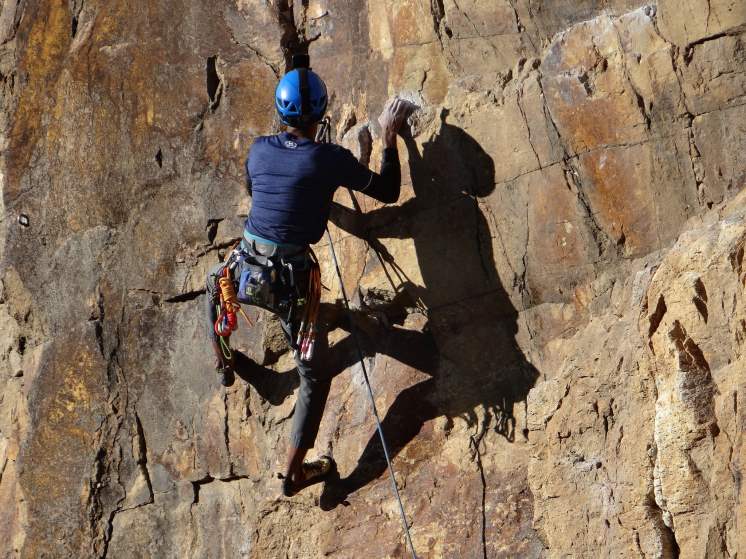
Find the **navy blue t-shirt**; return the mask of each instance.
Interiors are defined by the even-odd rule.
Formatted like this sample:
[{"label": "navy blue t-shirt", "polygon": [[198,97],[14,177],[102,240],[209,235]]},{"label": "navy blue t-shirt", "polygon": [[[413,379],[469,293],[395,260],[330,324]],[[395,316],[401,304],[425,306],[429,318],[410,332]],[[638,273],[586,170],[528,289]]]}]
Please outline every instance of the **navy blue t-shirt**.
[{"label": "navy blue t-shirt", "polygon": [[357,161],[350,151],[338,145],[326,143],[318,143],[283,132],[279,135],[256,138],[250,149],[246,164],[246,169],[252,196],[252,207],[245,228],[250,234],[278,243],[302,245],[317,243],[325,231],[334,192],[341,185],[357,190],[365,190],[375,174]]}]

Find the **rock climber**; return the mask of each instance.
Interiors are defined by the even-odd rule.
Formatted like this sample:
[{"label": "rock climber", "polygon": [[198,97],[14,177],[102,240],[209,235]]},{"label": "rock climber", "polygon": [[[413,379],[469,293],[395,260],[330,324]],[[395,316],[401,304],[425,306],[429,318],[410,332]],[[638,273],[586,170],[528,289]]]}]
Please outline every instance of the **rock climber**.
[{"label": "rock climber", "polygon": [[[310,303],[304,293],[309,283],[309,274],[316,260],[308,246],[318,242],[325,230],[334,193],[339,186],[345,186],[385,203],[397,202],[399,196],[401,179],[396,136],[407,114],[407,102],[395,99],[387,105],[380,119],[384,146],[380,173],[376,173],[358,161],[350,151],[340,146],[315,141],[318,126],[327,109],[328,97],[325,82],[308,66],[307,57],[281,79],[275,90],[275,108],[287,130],[276,135],[255,138],[246,159],[247,187],[252,203],[236,258],[232,257],[209,272],[207,283],[207,303],[212,344],[216,358],[216,369],[223,385],[230,386],[234,380],[234,362],[227,335],[220,336],[221,286],[243,289],[242,273],[257,285],[274,273],[286,273],[285,282],[297,290],[289,305],[289,312],[278,312],[288,343],[294,351],[300,385],[295,406],[288,460],[282,486],[284,495],[291,496],[324,476],[332,467],[331,457],[323,457],[311,462],[304,462],[307,453],[314,445],[331,384],[331,376],[323,362],[324,353],[318,350],[310,357],[298,347],[299,331],[302,327],[303,306]],[[324,325],[320,323],[318,335],[324,336]],[[277,310],[266,303],[265,308]]]}]

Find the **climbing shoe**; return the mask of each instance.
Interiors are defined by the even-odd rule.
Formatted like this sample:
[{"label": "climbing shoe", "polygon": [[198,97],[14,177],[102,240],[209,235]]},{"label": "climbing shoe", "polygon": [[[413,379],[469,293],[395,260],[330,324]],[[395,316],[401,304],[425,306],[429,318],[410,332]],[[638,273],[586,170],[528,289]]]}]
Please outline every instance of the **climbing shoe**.
[{"label": "climbing shoe", "polygon": [[292,497],[300,491],[305,488],[321,481],[331,472],[334,465],[333,459],[328,456],[322,456],[316,460],[302,463],[303,480],[299,481],[295,481],[288,477],[281,476],[283,480],[282,487],[283,494],[287,497]]},{"label": "climbing shoe", "polygon": [[221,385],[228,387],[233,386],[235,379],[235,374],[232,368],[226,366],[218,369],[217,372],[218,373]]},{"label": "climbing shoe", "polygon": [[219,376],[220,384],[226,387],[229,387],[233,385],[235,380],[235,375],[233,365],[233,363],[226,363],[216,362],[215,366],[216,372]]}]

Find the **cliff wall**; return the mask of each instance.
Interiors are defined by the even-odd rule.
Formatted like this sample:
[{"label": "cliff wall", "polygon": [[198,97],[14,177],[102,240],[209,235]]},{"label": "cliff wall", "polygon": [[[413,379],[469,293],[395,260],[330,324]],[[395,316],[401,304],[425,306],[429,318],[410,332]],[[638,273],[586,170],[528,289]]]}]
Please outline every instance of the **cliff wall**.
[{"label": "cliff wall", "polygon": [[271,94],[293,51],[306,50],[330,89],[335,141],[356,150],[360,133],[374,137],[373,166],[380,156],[378,113],[396,93],[420,107],[399,144],[405,185],[400,203],[385,207],[358,195],[361,217],[346,191],[339,190],[331,229],[387,436],[420,557],[735,557],[746,550],[743,474],[746,200],[746,4],[739,0],[580,1],[518,0],[307,0],[170,1],[6,0],[0,13],[0,260],[0,556],[12,557],[403,557],[406,549],[349,332],[339,310],[340,294],[323,241],[315,250],[322,262],[334,382],[316,450],[335,455],[341,480],[282,499],[276,473],[282,470],[297,378],[274,319],[258,312],[253,330],[242,326],[233,343],[247,355],[235,385],[225,390],[216,382],[203,320],[205,273],[239,237],[250,203],[243,186],[243,160],[253,137],[277,130]]}]

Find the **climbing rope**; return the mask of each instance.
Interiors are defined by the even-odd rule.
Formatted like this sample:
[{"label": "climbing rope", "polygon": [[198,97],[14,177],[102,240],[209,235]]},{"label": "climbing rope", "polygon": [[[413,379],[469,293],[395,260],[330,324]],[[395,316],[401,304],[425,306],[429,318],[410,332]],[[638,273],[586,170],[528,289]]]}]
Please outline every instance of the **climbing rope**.
[{"label": "climbing rope", "polygon": [[[361,366],[377,427],[377,431],[382,445],[395,496],[398,502],[402,523],[405,532],[405,536],[413,559],[418,559],[412,542],[406,515],[399,491],[387,444],[384,435],[382,425],[369,379],[363,353],[350,316],[350,335],[352,336],[358,355],[359,362]],[[334,264],[346,310],[350,313],[349,301],[344,286],[341,274],[330,233],[327,227],[326,232],[332,258]]]},{"label": "climbing rope", "polygon": [[[357,351],[359,361],[363,374],[373,413],[376,423],[377,430],[382,446],[392,484],[394,494],[398,503],[399,510],[407,544],[413,559],[418,559],[411,537],[409,525],[401,498],[387,444],[385,438],[380,417],[368,375],[363,353],[350,315],[350,333]],[[331,256],[339,283],[345,308],[351,316],[349,301],[347,296],[332,239],[328,227],[326,233]],[[316,137],[316,141],[327,143],[331,143],[331,123],[329,117],[325,117],[321,122]]]},{"label": "climbing rope", "polygon": [[252,322],[243,310],[237,298],[234,284],[229,266],[227,265],[223,267],[217,282],[219,296],[218,315],[214,325],[214,331],[221,339],[230,336],[232,332],[238,329],[237,313],[240,312],[250,327]]}]

